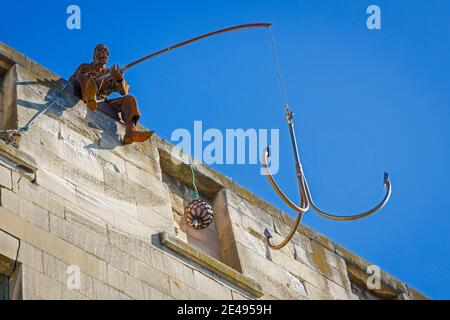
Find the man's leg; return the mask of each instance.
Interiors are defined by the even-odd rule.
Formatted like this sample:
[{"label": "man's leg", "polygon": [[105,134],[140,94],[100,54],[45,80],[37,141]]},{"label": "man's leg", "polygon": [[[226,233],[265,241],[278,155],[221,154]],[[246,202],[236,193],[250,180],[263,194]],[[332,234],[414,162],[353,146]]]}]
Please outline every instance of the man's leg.
[{"label": "man's leg", "polygon": [[140,118],[140,113],[137,104],[136,99],[132,96],[127,95],[122,97],[110,100],[106,100],[110,105],[120,111],[123,119],[126,125],[126,133],[123,139],[123,144],[126,145],[130,144],[134,142],[143,142],[149,139],[154,132],[152,131],[137,131],[136,127],[138,122]]},{"label": "man's leg", "polygon": [[95,80],[91,77],[82,77],[80,81],[81,92],[83,101],[85,102],[89,110],[94,111],[97,107],[97,91],[98,89]]}]

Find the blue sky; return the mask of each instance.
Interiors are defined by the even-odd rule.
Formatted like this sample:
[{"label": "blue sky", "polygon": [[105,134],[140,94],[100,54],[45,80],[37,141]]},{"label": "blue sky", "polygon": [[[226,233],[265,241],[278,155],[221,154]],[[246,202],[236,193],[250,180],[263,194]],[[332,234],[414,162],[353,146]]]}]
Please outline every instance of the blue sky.
[{"label": "blue sky", "polygon": [[[383,0],[225,1],[72,1],[24,1],[8,2],[8,14],[3,15],[0,30],[0,39],[67,79],[80,62],[90,62],[93,47],[100,41],[109,45],[112,63],[124,64],[144,55],[197,35],[236,24],[265,21],[272,22],[290,105],[296,113],[296,126],[303,164],[315,202],[325,210],[340,212],[360,211],[375,204],[383,195],[382,178],[385,170],[390,172],[393,185],[391,202],[378,214],[357,222],[335,222],[307,213],[305,223],[433,298],[450,298],[450,206],[449,202],[450,160],[449,140],[450,132],[450,2],[446,0]],[[163,138],[169,139],[173,130],[179,128],[193,129],[193,120],[203,120],[203,128],[280,128],[281,169],[276,178],[291,198],[296,199],[297,195],[290,142],[286,125],[283,119],[282,101],[275,74],[269,39],[265,30],[251,30],[224,35],[197,43],[157,58],[129,71],[126,75],[139,102],[143,117],[142,124],[154,130]],[[290,212],[259,173],[259,165],[216,165],[212,166],[270,202]],[[66,27],[66,7],[71,4],[80,5],[82,12],[82,30],[69,31]],[[371,4],[379,5],[382,12],[382,30],[371,31],[366,28],[366,8]]]}]

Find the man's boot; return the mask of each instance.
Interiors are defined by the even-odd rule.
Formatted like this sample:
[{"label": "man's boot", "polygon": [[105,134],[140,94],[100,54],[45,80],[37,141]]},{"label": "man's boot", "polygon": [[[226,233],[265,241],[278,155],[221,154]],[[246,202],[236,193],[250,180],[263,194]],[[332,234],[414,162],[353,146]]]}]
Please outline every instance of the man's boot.
[{"label": "man's boot", "polygon": [[98,89],[96,83],[93,79],[94,78],[89,78],[85,85],[84,92],[85,98],[85,102],[89,110],[93,111],[96,110],[97,106],[97,91]]},{"label": "man's boot", "polygon": [[135,125],[132,121],[132,123],[127,123],[126,126],[126,131],[125,135],[123,139],[123,143],[124,145],[128,145],[134,142],[143,142],[149,139],[154,133],[154,131],[137,131]]}]

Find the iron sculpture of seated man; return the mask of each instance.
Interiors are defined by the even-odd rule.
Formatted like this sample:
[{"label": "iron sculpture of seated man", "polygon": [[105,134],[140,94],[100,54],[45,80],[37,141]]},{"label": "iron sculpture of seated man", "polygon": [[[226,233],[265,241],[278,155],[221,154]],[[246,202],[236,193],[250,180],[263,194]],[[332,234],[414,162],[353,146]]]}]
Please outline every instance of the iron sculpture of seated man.
[{"label": "iron sculpture of seated man", "polygon": [[[126,126],[126,132],[122,142],[126,145],[136,142],[143,142],[150,138],[154,131],[139,131],[135,128],[140,118],[140,114],[136,100],[133,96],[129,95],[129,84],[124,80],[123,73],[117,65],[113,65],[109,70],[106,66],[109,56],[109,50],[105,45],[100,44],[95,47],[93,57],[93,63],[81,64],[69,80],[73,85],[76,93],[86,104],[89,110],[94,111],[97,107],[97,102],[104,101],[119,113]],[[109,100],[108,97],[113,93],[119,93],[121,97]],[[104,80],[98,78],[111,72],[111,77]]]}]

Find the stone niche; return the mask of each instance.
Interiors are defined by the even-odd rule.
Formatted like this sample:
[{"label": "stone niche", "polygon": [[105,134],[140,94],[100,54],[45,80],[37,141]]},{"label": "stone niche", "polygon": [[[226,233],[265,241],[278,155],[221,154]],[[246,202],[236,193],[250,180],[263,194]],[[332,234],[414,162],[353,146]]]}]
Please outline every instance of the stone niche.
[{"label": "stone niche", "polygon": [[214,210],[214,219],[212,224],[208,228],[201,230],[196,230],[185,224],[184,217],[184,208],[189,202],[193,200],[192,194],[193,188],[191,167],[185,162],[181,161],[177,163],[172,160],[173,149],[165,149],[167,145],[159,147],[160,162],[162,173],[162,180],[168,186],[175,226],[175,236],[190,246],[227,265],[238,272],[242,272],[240,261],[237,253],[233,230],[231,226],[230,217],[227,213],[223,200],[223,188],[211,175],[211,171],[206,170],[201,164],[196,168],[196,184],[201,198],[210,202]]},{"label": "stone niche", "polygon": [[0,130],[7,130],[18,129],[18,125],[17,104],[16,102],[17,98],[17,76],[16,65],[11,62],[7,59],[1,56],[0,57]]},{"label": "stone niche", "polygon": [[[177,237],[199,250],[218,260],[222,260],[219,243],[216,223],[216,219],[214,219],[210,226],[202,230],[196,230],[186,224],[184,217],[184,208],[189,202],[193,200],[193,189],[185,184],[174,178],[168,174],[163,172],[163,181],[168,185],[170,194],[172,209],[175,225],[175,233]],[[200,198],[211,203],[213,201],[200,193]]]}]

